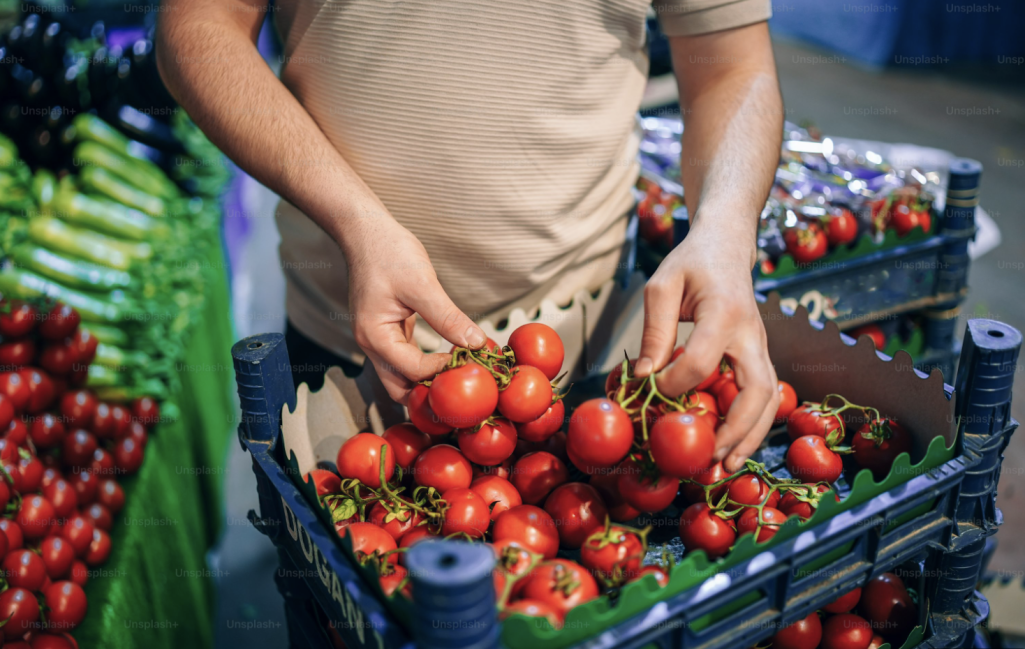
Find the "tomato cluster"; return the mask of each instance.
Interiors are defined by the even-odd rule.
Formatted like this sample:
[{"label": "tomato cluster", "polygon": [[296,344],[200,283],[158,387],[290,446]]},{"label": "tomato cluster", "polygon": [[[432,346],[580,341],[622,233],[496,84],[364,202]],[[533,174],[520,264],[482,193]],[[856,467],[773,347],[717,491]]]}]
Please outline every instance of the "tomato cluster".
[{"label": "tomato cluster", "polygon": [[60,303],[41,307],[21,301],[0,302],[0,516],[0,569],[3,577],[0,604],[0,645],[52,649],[78,647],[70,632],[83,620],[88,606],[83,588],[88,578],[88,569],[105,563],[111,548],[109,533],[115,517],[124,505],[124,493],[116,478],[139,470],[150,428],[160,418],[157,404],[150,398],[139,399],[129,406],[99,402],[91,392],[81,388],[96,350],[97,340],[79,326],[79,313]]},{"label": "tomato cluster", "polygon": [[892,646],[901,646],[917,623],[918,614],[915,594],[906,588],[902,580],[893,573],[884,573],[871,580],[862,588],[857,588],[840,596],[828,605],[781,629],[771,639],[771,649],[877,649],[888,642]]}]

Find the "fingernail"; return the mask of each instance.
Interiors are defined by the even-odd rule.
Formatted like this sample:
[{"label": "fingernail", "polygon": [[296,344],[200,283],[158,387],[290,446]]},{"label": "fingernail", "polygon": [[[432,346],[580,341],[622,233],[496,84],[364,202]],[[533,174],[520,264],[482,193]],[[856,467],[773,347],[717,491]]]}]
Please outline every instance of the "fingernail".
[{"label": "fingernail", "polygon": [[644,357],[638,361],[635,367],[635,374],[642,377],[647,376],[653,370],[653,363],[650,358]]},{"label": "fingernail", "polygon": [[484,345],[486,341],[486,338],[482,330],[478,327],[471,325],[466,331],[464,335],[466,341],[469,347],[476,349]]},{"label": "fingernail", "polygon": [[724,468],[730,473],[734,473],[744,467],[747,457],[743,456],[738,456],[732,463],[732,465]]},{"label": "fingernail", "polygon": [[716,449],[713,458],[715,462],[719,462],[723,460],[729,452],[729,448],[725,447]]}]

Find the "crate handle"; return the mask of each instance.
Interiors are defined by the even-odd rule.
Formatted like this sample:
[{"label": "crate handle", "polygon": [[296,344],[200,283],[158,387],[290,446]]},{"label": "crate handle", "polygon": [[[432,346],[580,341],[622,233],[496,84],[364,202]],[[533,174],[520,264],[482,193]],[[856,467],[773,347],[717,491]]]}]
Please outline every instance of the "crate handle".
[{"label": "crate handle", "polygon": [[291,410],[296,407],[296,394],[292,378],[291,366],[283,335],[279,333],[265,333],[244,338],[231,348],[242,415],[238,433],[244,450],[246,441],[253,443],[264,443],[273,449],[280,437],[281,413],[282,407],[287,404]]}]

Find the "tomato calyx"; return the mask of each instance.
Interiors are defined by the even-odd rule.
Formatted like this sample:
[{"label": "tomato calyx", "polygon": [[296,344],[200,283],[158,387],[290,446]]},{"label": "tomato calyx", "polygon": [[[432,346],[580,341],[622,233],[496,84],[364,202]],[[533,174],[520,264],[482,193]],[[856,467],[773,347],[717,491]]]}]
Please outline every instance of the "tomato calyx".
[{"label": "tomato calyx", "polygon": [[895,433],[891,425],[891,420],[888,418],[877,418],[870,420],[867,430],[861,430],[858,434],[865,439],[873,441],[876,448],[883,446],[887,441],[895,437]]},{"label": "tomato calyx", "polygon": [[574,573],[568,570],[563,565],[559,564],[554,567],[553,573],[554,579],[553,590],[561,593],[564,597],[569,598],[577,589],[581,587],[581,582]]},{"label": "tomato calyx", "polygon": [[[505,389],[509,384],[515,371],[514,365],[514,355],[511,349],[507,352],[497,353],[484,349],[476,350],[460,347],[455,347],[452,352],[452,357],[448,365],[443,372],[463,366],[470,362],[474,362],[486,369],[494,378],[500,391]],[[430,386],[430,382],[425,380],[424,385]]]},{"label": "tomato calyx", "polygon": [[[502,593],[496,593],[498,606],[502,611],[506,605],[516,583],[530,576],[543,559],[543,555],[515,546],[506,546],[498,559],[497,565],[501,568],[505,576]],[[510,571],[518,564],[521,552],[527,554],[529,558],[527,567],[515,573]]]},{"label": "tomato calyx", "polygon": [[601,549],[613,544],[620,544],[626,541],[629,534],[635,535],[640,541],[645,554],[648,547],[647,538],[652,529],[650,525],[640,529],[617,523],[614,527],[610,519],[606,514],[604,529],[592,533],[583,544],[594,549]]}]

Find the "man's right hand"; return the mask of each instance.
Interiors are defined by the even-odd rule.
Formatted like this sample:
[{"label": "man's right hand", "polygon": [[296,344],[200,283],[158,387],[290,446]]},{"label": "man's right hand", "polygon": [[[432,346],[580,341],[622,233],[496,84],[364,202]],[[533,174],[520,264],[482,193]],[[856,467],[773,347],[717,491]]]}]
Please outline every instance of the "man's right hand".
[{"label": "man's right hand", "polygon": [[424,354],[412,340],[417,313],[441,336],[456,345],[477,350],[487,342],[484,332],[452,302],[441,286],[424,247],[407,229],[388,217],[378,222],[372,234],[360,237],[358,245],[344,245],[349,275],[349,307],[353,316],[352,325],[356,341],[371,361],[391,397],[403,404],[415,382],[431,378],[445,366],[451,357],[446,353]]}]

